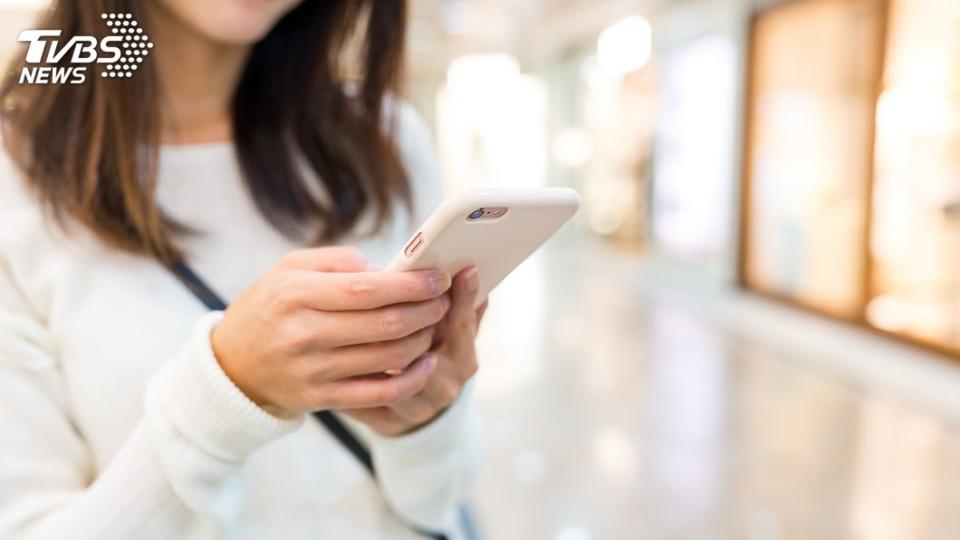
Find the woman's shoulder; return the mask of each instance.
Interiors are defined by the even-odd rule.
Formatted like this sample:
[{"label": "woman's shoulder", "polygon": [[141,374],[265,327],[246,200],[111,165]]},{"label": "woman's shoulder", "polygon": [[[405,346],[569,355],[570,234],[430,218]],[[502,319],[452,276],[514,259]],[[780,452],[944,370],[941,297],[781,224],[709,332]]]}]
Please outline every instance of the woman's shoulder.
[{"label": "woman's shoulder", "polygon": [[[388,95],[384,100],[384,115],[392,131],[392,136],[405,162],[423,160],[436,161],[433,138],[430,128],[422,115],[410,102],[396,96]],[[423,165],[420,163],[407,163],[407,165]]]},{"label": "woman's shoulder", "polygon": [[392,131],[392,135],[409,179],[414,197],[414,214],[415,224],[423,220],[442,199],[443,186],[441,168],[435,149],[432,131],[422,115],[410,102],[396,96],[390,95],[384,99],[385,114]]},{"label": "woman's shoulder", "polygon": [[432,138],[431,131],[425,119],[411,102],[396,95],[387,95],[384,99],[384,115],[393,125],[393,135],[399,144],[404,145],[411,143],[427,143],[432,145]]},{"label": "woman's shoulder", "polygon": [[9,256],[13,253],[22,249],[36,251],[45,240],[49,239],[51,231],[39,201],[30,189],[24,174],[6,150],[0,150],[0,255]]},{"label": "woman's shoulder", "polygon": [[29,217],[34,219],[39,213],[39,205],[34,196],[29,192],[29,188],[23,173],[5,149],[0,149],[0,225],[0,233],[14,223]]}]

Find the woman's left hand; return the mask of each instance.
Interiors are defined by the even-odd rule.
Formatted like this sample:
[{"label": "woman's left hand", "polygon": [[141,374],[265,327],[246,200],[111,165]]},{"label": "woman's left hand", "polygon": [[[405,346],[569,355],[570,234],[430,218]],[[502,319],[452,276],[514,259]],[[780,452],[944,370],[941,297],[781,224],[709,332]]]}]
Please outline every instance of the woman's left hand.
[{"label": "woman's left hand", "polygon": [[436,366],[423,390],[416,395],[388,406],[365,409],[345,410],[341,412],[369,426],[380,435],[397,436],[411,432],[431,422],[456,400],[466,383],[476,372],[478,368],[475,347],[475,340],[480,321],[487,306],[486,302],[474,310],[479,283],[478,273],[474,266],[460,272],[453,281],[451,307],[445,319],[435,329],[435,345],[427,355],[436,355]]}]

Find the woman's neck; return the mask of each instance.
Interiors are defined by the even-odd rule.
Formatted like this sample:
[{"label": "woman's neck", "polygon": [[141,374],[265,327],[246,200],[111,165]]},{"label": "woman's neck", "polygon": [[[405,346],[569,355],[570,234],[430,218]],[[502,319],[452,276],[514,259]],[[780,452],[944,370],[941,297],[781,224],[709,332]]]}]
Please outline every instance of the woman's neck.
[{"label": "woman's neck", "polygon": [[151,39],[158,44],[152,51],[160,87],[160,142],[166,144],[191,144],[228,141],[232,140],[230,101],[250,51],[250,47],[219,43],[209,40],[185,24],[175,15],[163,7],[161,2],[149,2],[154,8],[151,14],[153,24]]}]

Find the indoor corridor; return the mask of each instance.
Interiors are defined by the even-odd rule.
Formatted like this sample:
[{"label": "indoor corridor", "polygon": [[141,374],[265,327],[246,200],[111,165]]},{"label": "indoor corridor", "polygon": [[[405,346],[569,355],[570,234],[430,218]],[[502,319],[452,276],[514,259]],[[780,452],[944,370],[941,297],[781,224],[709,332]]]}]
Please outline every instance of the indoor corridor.
[{"label": "indoor corridor", "polygon": [[[475,511],[487,538],[759,540],[787,539],[942,540],[960,537],[960,433],[960,374],[949,361],[734,290],[721,293],[684,276],[684,271],[568,235],[525,264],[494,294],[483,330],[478,394],[486,428],[486,456],[478,477]],[[512,298],[508,309],[497,298]]]},{"label": "indoor corridor", "polygon": [[[411,0],[403,17],[403,81],[388,98],[411,107],[423,169],[409,178],[413,187],[439,170],[446,196],[476,189],[575,188],[583,201],[575,217],[495,289],[479,337],[480,370],[472,390],[483,443],[469,499],[478,540],[960,540],[960,0]],[[26,59],[25,30],[51,28],[39,18],[49,6],[92,6],[85,0],[0,0],[0,61]],[[357,46],[372,26],[360,16],[335,54],[317,56],[342,61],[330,94],[303,95],[311,86],[289,85],[289,100],[311,110],[316,96],[349,95],[369,62]],[[282,484],[263,501],[300,507],[319,525],[328,500],[349,511],[356,502],[323,477],[315,507]],[[150,67],[166,54],[160,42],[136,79],[114,79],[103,67],[87,81],[160,107],[130,84],[159,84]],[[227,6],[318,5],[289,1],[221,0]],[[214,175],[234,174],[239,154],[229,153]],[[393,6],[402,2],[329,1],[338,6]],[[104,423],[121,442],[128,433],[111,416]],[[94,5],[145,6],[137,0],[101,0]],[[211,3],[163,0],[225,13]],[[250,264],[245,235],[235,264]],[[123,396],[139,400],[138,385]],[[109,31],[94,15],[96,32]],[[195,170],[203,187],[206,169]],[[440,461],[417,453],[430,466]],[[2,102],[12,112],[19,100]]]}]

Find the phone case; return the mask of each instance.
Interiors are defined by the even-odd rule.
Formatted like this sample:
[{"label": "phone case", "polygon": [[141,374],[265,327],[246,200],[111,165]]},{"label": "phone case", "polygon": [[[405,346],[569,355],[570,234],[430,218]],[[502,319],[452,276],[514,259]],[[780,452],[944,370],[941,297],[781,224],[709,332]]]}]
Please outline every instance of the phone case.
[{"label": "phone case", "polygon": [[[454,275],[471,264],[477,264],[480,281],[478,303],[482,303],[493,288],[559,229],[578,209],[581,197],[571,188],[536,188],[532,189],[505,189],[468,191],[452,197],[443,202],[411,237],[387,268],[389,272],[440,268]],[[499,218],[470,221],[466,218],[477,209],[507,207],[506,213]]]}]

